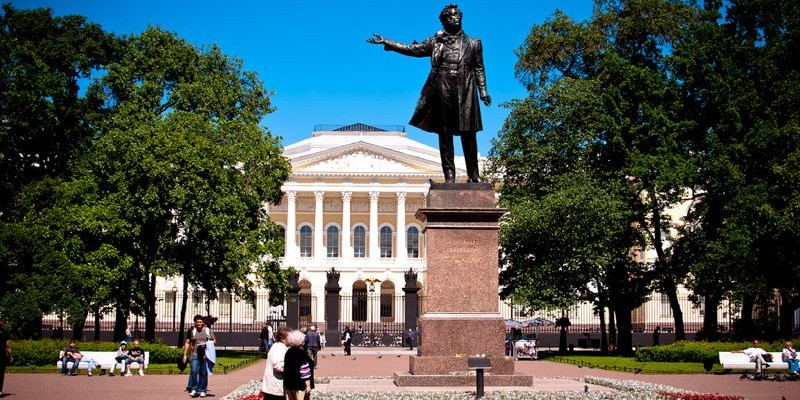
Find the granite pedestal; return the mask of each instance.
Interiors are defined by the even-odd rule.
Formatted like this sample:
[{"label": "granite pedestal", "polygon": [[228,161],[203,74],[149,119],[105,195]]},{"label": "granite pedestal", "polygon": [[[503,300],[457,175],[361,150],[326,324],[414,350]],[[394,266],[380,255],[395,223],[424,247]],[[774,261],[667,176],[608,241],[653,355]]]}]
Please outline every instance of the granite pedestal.
[{"label": "granite pedestal", "polygon": [[485,375],[486,386],[530,386],[533,377],[514,374],[514,359],[505,356],[505,323],[498,310],[498,221],[506,211],[496,207],[495,192],[489,183],[470,183],[442,184],[432,183],[425,207],[418,210],[417,217],[423,221],[427,244],[426,249],[427,268],[426,277],[427,297],[425,313],[417,320],[421,340],[417,355],[410,357],[409,372],[397,372],[393,378],[397,386],[471,386],[475,384],[474,371],[469,371],[467,357],[478,355],[489,358],[492,367]]}]

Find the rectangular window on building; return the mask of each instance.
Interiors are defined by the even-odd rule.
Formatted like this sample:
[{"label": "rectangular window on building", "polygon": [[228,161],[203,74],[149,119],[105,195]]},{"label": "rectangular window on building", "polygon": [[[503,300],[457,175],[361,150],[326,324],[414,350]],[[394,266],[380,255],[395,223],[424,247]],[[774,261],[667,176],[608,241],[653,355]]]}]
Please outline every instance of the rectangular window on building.
[{"label": "rectangular window on building", "polygon": [[300,253],[301,257],[312,257],[312,232],[311,227],[305,225],[300,230]]},{"label": "rectangular window on building", "polygon": [[383,227],[380,231],[380,258],[392,258],[393,234],[392,229],[388,227]]},{"label": "rectangular window on building", "polygon": [[231,315],[232,297],[231,293],[220,293],[219,300],[219,306],[220,308],[219,313],[222,318],[228,319]]},{"label": "rectangular window on building", "polygon": [[366,254],[366,232],[364,228],[359,226],[354,229],[353,238],[353,242],[354,258],[365,258]]},{"label": "rectangular window on building", "polygon": [[192,294],[192,311],[194,315],[206,315],[205,302],[205,297],[203,291],[194,291]]},{"label": "rectangular window on building", "polygon": [[244,314],[245,322],[253,322],[256,318],[256,307],[254,303],[249,301],[246,301],[244,305]]},{"label": "rectangular window on building", "polygon": [[173,318],[176,312],[176,308],[177,292],[167,291],[165,294],[165,317],[169,319]]},{"label": "rectangular window on building", "polygon": [[406,237],[407,253],[408,258],[419,258],[419,230],[415,227],[410,227],[407,231]]},{"label": "rectangular window on building", "polygon": [[393,322],[393,300],[394,296],[391,294],[380,294],[380,317],[382,322]]},{"label": "rectangular window on building", "polygon": [[660,313],[661,317],[672,317],[673,315],[668,296],[665,294],[661,294],[660,299]]},{"label": "rectangular window on building", "polygon": [[332,226],[327,229],[326,236],[326,240],[327,258],[339,258],[339,232],[338,228]]}]

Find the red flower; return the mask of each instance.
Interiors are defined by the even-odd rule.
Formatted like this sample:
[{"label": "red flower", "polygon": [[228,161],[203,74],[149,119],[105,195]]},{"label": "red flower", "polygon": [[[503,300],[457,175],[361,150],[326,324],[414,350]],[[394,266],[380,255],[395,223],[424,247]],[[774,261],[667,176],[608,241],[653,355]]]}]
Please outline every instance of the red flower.
[{"label": "red flower", "polygon": [[715,393],[693,393],[671,392],[660,391],[659,394],[669,399],[680,400],[744,400],[744,397],[731,395],[726,395]]}]

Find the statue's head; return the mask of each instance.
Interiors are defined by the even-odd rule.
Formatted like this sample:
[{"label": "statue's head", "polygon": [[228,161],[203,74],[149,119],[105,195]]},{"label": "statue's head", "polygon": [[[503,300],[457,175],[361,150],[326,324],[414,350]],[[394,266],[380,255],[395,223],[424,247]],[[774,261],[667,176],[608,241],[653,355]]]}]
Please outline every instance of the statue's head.
[{"label": "statue's head", "polygon": [[445,6],[440,13],[439,18],[440,21],[445,28],[461,28],[462,18],[463,14],[457,5],[452,3]]}]

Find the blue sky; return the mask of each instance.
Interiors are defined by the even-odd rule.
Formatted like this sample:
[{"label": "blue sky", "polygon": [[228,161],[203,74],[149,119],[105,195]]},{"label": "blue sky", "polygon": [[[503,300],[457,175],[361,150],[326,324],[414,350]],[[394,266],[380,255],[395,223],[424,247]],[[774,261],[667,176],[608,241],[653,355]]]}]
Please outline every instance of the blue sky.
[{"label": "blue sky", "polygon": [[[258,72],[267,89],[274,91],[272,101],[276,110],[261,123],[287,145],[309,137],[315,125],[362,123],[377,125],[404,125],[410,138],[437,147],[436,135],[421,131],[407,125],[430,67],[429,58],[418,59],[384,51],[381,46],[365,42],[374,32],[401,42],[421,41],[442,28],[437,15],[449,1],[307,1],[303,2],[261,0],[219,2],[215,1],[119,0],[23,0],[11,2],[17,8],[50,7],[55,15],[80,14],[101,25],[107,31],[122,34],[137,34],[151,24],[173,32],[199,47],[217,42],[225,54],[242,59],[247,70]],[[457,3],[464,13],[463,23],[466,34],[482,38],[488,88],[494,104],[490,107],[482,106],[484,129],[478,136],[479,153],[486,155],[509,112],[500,104],[526,95],[526,91],[514,76],[515,51],[523,42],[533,25],[543,23],[557,8],[578,20],[590,18],[592,9],[592,0],[534,0],[494,1],[464,0]],[[457,154],[461,144],[456,143]]]}]

